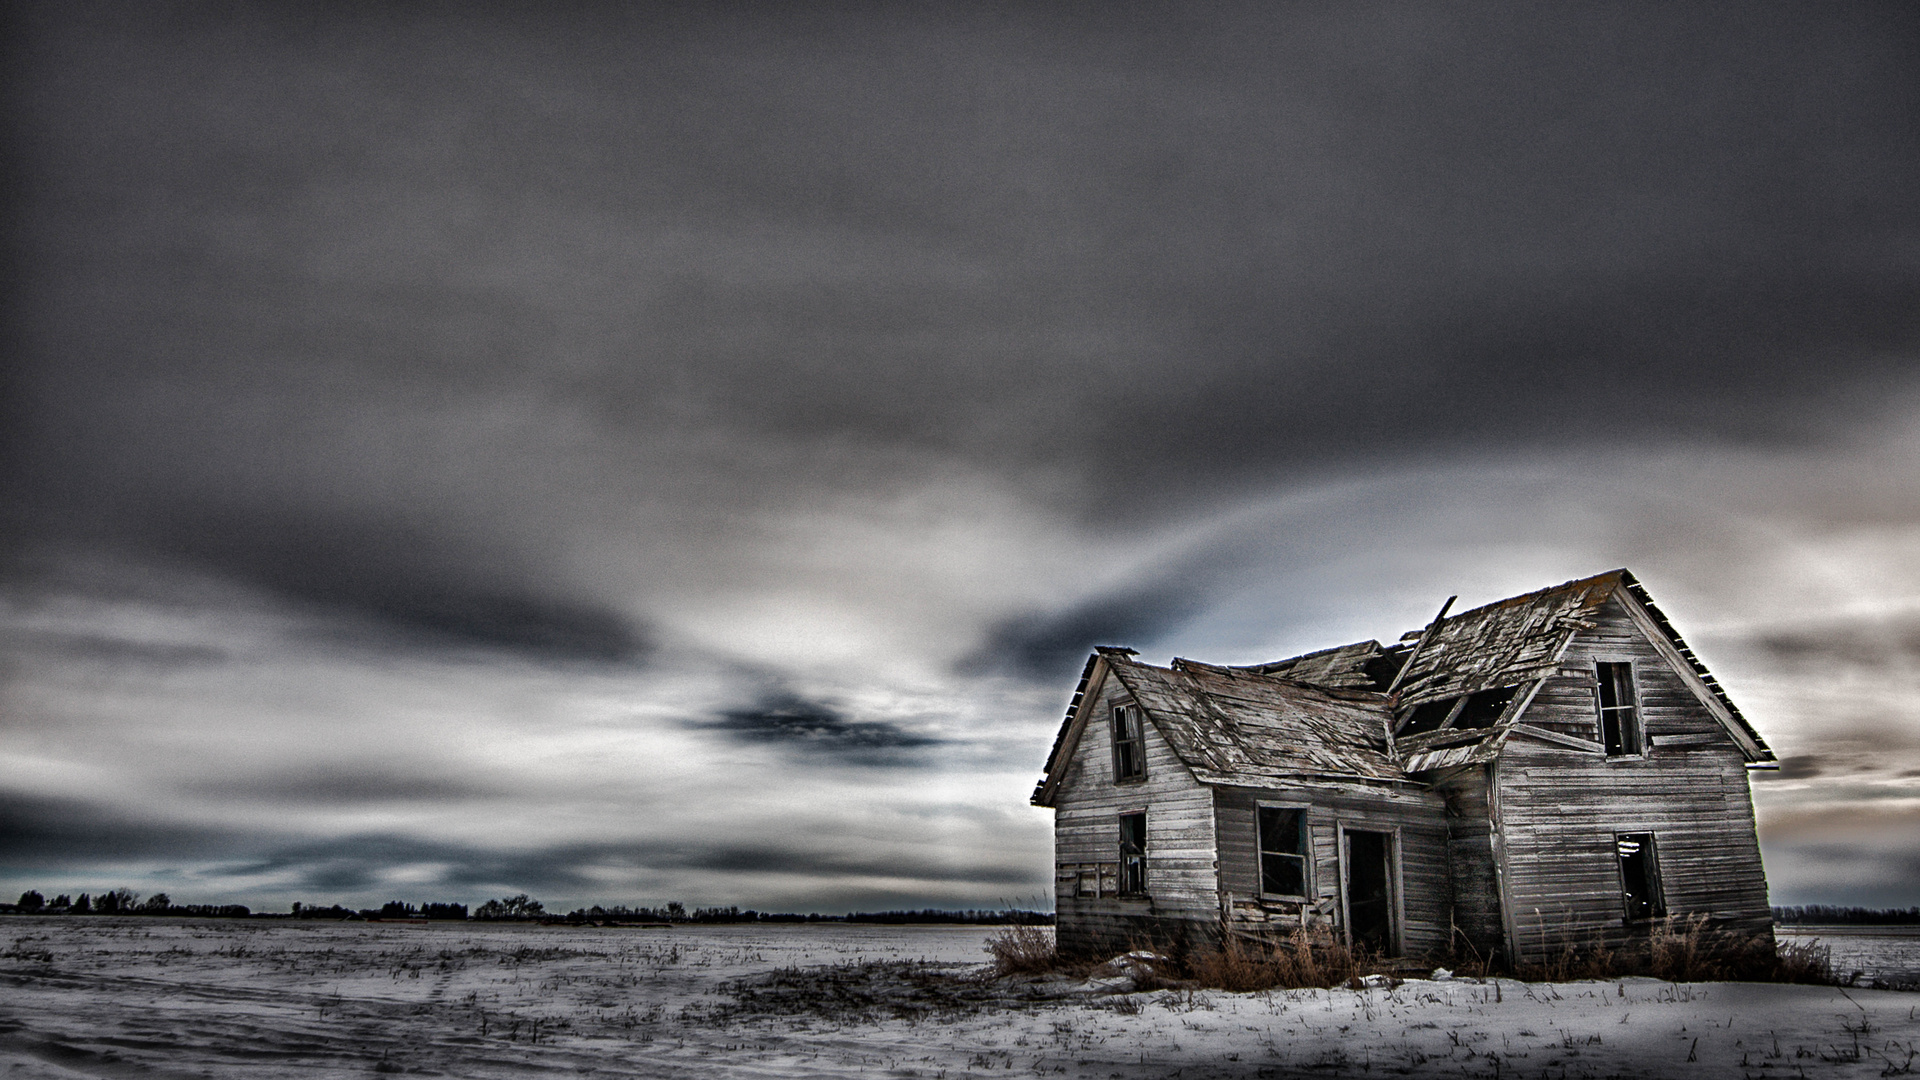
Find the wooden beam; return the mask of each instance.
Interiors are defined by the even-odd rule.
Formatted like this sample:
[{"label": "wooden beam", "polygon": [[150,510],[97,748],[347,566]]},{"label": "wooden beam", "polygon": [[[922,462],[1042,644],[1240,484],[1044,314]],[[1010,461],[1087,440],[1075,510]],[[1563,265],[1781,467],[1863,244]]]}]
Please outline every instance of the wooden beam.
[{"label": "wooden beam", "polygon": [[1496,758],[1487,766],[1488,784],[1489,838],[1506,955],[1505,960],[1508,965],[1517,965],[1519,943],[1511,888],[1506,864],[1507,860],[1501,792],[1500,760]]},{"label": "wooden beam", "polygon": [[1448,597],[1433,620],[1429,623],[1411,652],[1406,662],[1396,674],[1385,692],[1388,696],[1392,697],[1418,658],[1431,637],[1437,632],[1451,606],[1457,598],[1457,594]]},{"label": "wooden beam", "polygon": [[1515,735],[1520,735],[1578,750],[1604,755],[1605,749],[1602,744],[1555,732],[1551,730],[1524,723],[1514,723],[1511,728]]},{"label": "wooden beam", "polygon": [[1719,742],[1718,737],[1710,733],[1684,733],[1680,734],[1658,735],[1651,737],[1651,744],[1655,747],[1673,747],[1711,745]]}]

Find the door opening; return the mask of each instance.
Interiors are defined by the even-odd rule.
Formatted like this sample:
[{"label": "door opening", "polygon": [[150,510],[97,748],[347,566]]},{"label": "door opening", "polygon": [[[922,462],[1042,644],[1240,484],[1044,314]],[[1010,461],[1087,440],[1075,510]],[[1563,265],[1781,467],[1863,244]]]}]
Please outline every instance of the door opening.
[{"label": "door opening", "polygon": [[1346,830],[1346,903],[1352,947],[1363,948],[1384,956],[1394,953],[1392,885],[1392,837],[1390,833]]}]

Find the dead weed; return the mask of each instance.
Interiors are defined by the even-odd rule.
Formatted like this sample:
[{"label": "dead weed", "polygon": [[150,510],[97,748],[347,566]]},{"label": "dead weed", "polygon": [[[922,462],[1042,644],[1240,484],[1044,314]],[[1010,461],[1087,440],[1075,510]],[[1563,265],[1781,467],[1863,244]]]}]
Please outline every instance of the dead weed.
[{"label": "dead weed", "polygon": [[1365,950],[1354,950],[1327,934],[1312,935],[1298,928],[1289,937],[1273,943],[1249,942],[1229,932],[1218,949],[1191,954],[1186,965],[1188,975],[1199,987],[1241,992],[1283,988],[1334,987],[1387,971],[1385,960]]}]

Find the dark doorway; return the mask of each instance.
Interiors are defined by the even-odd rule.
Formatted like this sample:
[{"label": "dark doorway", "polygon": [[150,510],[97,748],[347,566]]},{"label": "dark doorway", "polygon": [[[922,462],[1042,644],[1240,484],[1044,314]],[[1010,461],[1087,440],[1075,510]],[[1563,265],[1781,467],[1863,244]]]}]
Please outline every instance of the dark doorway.
[{"label": "dark doorway", "polygon": [[1352,945],[1383,955],[1391,955],[1394,950],[1391,859],[1393,838],[1387,833],[1347,830],[1345,834],[1346,852],[1346,897]]},{"label": "dark doorway", "polygon": [[1628,833],[1615,836],[1621,872],[1623,902],[1626,918],[1630,921],[1656,918],[1665,914],[1661,898],[1653,835],[1649,833]]}]

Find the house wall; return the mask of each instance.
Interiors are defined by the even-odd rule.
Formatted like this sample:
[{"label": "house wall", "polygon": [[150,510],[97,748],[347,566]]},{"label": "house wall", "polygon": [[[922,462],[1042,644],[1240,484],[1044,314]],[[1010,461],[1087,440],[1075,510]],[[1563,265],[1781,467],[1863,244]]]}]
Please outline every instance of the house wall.
[{"label": "house wall", "polygon": [[[1424,956],[1445,950],[1452,896],[1448,862],[1449,837],[1443,799],[1435,793],[1381,785],[1306,781],[1267,788],[1221,787],[1214,790],[1214,809],[1219,840],[1221,902],[1236,933],[1261,938],[1285,937],[1301,926],[1341,930],[1339,827],[1397,833],[1400,951],[1405,956]],[[1261,898],[1257,840],[1257,806],[1262,802],[1306,807],[1313,856],[1309,868],[1309,904]]]},{"label": "house wall", "polygon": [[1554,675],[1546,680],[1520,721],[1599,743],[1594,662],[1633,659],[1648,753],[1644,758],[1609,760],[1603,754],[1544,743],[1516,735],[1508,741],[1495,768],[1494,814],[1518,963],[1538,962],[1569,944],[1620,946],[1645,933],[1648,924],[1625,921],[1615,833],[1652,832],[1666,910],[1673,915],[1709,914],[1721,928],[1770,934],[1767,894],[1743,756],[1734,741],[1644,635],[1616,597],[1601,611],[1595,627],[1577,634]]},{"label": "house wall", "polygon": [[[1130,699],[1122,685],[1109,673],[1097,691],[1088,693],[1088,718],[1054,798],[1055,826],[1057,941],[1062,952],[1122,951],[1135,943],[1185,941],[1214,934],[1218,916],[1212,793],[1192,776],[1150,719],[1145,725],[1146,775],[1144,782],[1114,783],[1110,715],[1114,706]],[[1147,823],[1147,897],[1133,898],[1114,896],[1108,876],[1117,874],[1119,855],[1119,815],[1145,810]],[[1096,875],[1096,895],[1084,895],[1088,874]]]},{"label": "house wall", "polygon": [[1467,958],[1505,959],[1503,926],[1492,833],[1490,773],[1485,766],[1473,766],[1438,785],[1436,790],[1445,800],[1452,907],[1452,949]]}]

